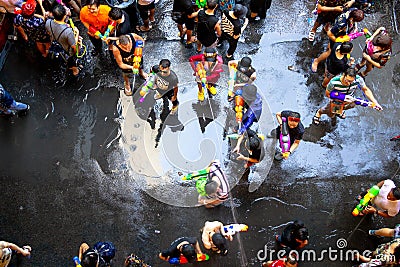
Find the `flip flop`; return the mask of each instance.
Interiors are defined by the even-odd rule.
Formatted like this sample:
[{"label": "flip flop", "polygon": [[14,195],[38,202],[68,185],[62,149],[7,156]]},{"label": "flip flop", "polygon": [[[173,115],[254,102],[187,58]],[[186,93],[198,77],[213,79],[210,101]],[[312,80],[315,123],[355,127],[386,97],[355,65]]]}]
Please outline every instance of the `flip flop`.
[{"label": "flip flop", "polygon": [[313,42],[315,39],[315,35],[316,33],[312,31],[310,31],[308,36],[308,40],[311,42]]},{"label": "flip flop", "polygon": [[336,118],[337,117],[341,119],[345,119],[346,118],[345,111],[343,111],[342,114],[336,114]]},{"label": "flip flop", "polygon": [[136,30],[139,32],[148,32],[152,29],[152,25],[149,25],[149,29],[147,30],[143,30],[143,25],[139,26],[140,25],[136,26]]},{"label": "flip flop", "polygon": [[313,124],[318,126],[320,123],[320,121],[321,117],[316,116],[316,115],[318,111],[317,111],[313,117]]},{"label": "flip flop", "polygon": [[317,72],[318,64],[317,66],[314,70],[313,67],[313,66],[315,59],[314,57],[311,62],[310,68],[313,73],[316,73]]}]

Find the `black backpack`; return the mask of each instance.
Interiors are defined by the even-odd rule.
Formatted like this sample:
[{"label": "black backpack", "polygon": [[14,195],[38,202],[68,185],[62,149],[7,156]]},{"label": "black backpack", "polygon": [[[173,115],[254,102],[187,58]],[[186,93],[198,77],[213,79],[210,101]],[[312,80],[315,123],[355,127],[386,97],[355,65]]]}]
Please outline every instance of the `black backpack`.
[{"label": "black backpack", "polygon": [[53,38],[54,38],[52,42],[51,43],[48,53],[48,58],[55,61],[66,62],[67,62],[69,56],[68,55],[62,46],[58,41],[61,36],[66,29],[68,29],[68,27],[65,27],[58,36],[56,39],[52,28],[52,20],[50,23],[50,27]]}]

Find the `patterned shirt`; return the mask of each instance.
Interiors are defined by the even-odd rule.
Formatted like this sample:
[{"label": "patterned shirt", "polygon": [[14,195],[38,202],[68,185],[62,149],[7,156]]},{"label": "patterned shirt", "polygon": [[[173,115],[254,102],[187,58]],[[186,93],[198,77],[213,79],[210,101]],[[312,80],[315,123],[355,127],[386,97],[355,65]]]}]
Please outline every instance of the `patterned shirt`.
[{"label": "patterned shirt", "polygon": [[35,16],[33,16],[28,18],[24,18],[21,14],[19,14],[15,17],[14,22],[15,26],[20,27],[24,30],[27,35],[29,39],[35,42],[39,42],[46,43],[50,42],[50,37],[45,28],[45,22],[42,18]]},{"label": "patterned shirt", "polygon": [[327,90],[329,93],[334,90],[338,91],[347,95],[354,96],[355,90],[359,87],[361,89],[365,87],[365,83],[363,79],[358,75],[356,75],[356,78],[353,83],[352,83],[348,86],[343,85],[340,79],[343,75],[339,75],[332,78],[327,87]]},{"label": "patterned shirt", "polygon": [[0,267],[7,267],[11,260],[12,250],[10,248],[6,248],[5,246],[5,242],[1,241],[0,242],[0,252],[1,250],[0,259]]}]

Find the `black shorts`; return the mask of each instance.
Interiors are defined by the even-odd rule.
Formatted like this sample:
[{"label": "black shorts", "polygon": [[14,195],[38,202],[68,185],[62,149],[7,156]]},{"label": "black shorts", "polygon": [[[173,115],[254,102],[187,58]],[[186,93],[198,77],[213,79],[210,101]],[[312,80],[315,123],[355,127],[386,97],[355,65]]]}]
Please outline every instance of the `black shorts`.
[{"label": "black shorts", "polygon": [[185,24],[185,25],[187,29],[188,30],[192,30],[194,29],[194,25],[195,25],[194,19],[192,19],[188,18],[186,14],[185,14],[181,17],[182,18],[178,20],[177,23],[181,25]]},{"label": "black shorts", "polygon": [[137,6],[140,14],[140,17],[143,19],[141,20],[145,20],[149,19],[149,14],[148,14],[150,10],[155,9],[155,5],[154,2],[148,5],[142,5],[138,4]]},{"label": "black shorts", "polygon": [[72,55],[74,56],[70,56],[67,60],[67,66],[68,68],[77,67],[77,60],[76,55]]}]

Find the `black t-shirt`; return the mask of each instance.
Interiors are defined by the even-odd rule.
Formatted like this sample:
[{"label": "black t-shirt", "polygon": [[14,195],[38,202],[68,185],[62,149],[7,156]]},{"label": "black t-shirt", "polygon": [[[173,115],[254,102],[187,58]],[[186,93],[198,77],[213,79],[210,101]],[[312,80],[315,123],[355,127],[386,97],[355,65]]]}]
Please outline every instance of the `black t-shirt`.
[{"label": "black t-shirt", "polygon": [[327,68],[330,74],[337,75],[347,70],[347,68],[349,68],[347,55],[343,55],[345,56],[341,59],[338,59],[336,56],[336,49],[342,44],[340,43],[334,43],[333,47],[331,48],[331,52],[327,59]]},{"label": "black t-shirt", "polygon": [[214,15],[210,15],[206,14],[204,10],[201,10],[198,14],[197,38],[203,45],[207,47],[212,45],[217,39],[217,36],[214,29],[218,21],[218,18]]},{"label": "black t-shirt", "polygon": [[178,12],[184,12],[186,16],[187,16],[193,13],[194,12],[191,0],[174,0],[173,7],[173,11]]},{"label": "black t-shirt", "polygon": [[[303,135],[305,131],[304,127],[301,121],[300,121],[297,127],[293,128],[287,127],[289,128],[289,132],[291,144],[292,145],[295,140],[302,140]],[[283,117],[287,117],[286,118],[288,122],[288,118],[292,111],[288,110],[285,110],[281,112],[281,116]],[[282,127],[278,126],[277,129],[277,138],[279,138],[281,130],[280,128]]]},{"label": "black t-shirt", "polygon": [[166,250],[164,252],[163,250],[161,254],[163,257],[178,258],[179,258],[181,254],[181,252],[177,247],[179,244],[185,241],[194,246],[195,246],[197,242],[197,238],[195,237],[180,237],[171,243],[170,247]]},{"label": "black t-shirt", "polygon": [[129,15],[123,10],[122,10],[125,20],[121,23],[117,25],[115,32],[115,36],[118,37],[122,35],[124,35],[133,32],[131,28],[131,25]]},{"label": "black t-shirt", "polygon": [[248,128],[247,133],[249,139],[253,138],[257,138],[259,140],[260,144],[260,145],[258,148],[251,151],[252,153],[253,154],[249,155],[249,158],[255,159],[259,161],[261,161],[264,156],[264,148],[262,139],[258,137],[257,133],[254,131]]},{"label": "black t-shirt", "polygon": [[160,72],[155,75],[157,75],[155,83],[157,88],[157,91],[161,94],[163,94],[170,90],[174,89],[178,84],[178,78],[174,71],[170,70],[170,75],[168,76],[162,76]]}]

